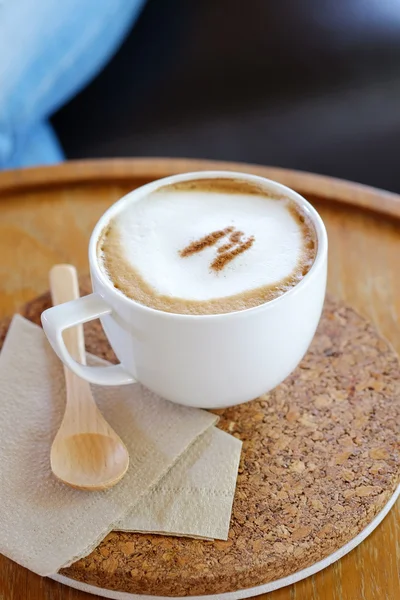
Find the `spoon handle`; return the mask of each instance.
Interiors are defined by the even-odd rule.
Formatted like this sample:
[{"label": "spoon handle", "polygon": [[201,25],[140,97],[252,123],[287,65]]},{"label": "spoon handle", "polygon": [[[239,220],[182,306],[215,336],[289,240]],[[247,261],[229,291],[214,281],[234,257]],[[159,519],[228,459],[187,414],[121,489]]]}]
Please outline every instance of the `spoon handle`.
[{"label": "spoon handle", "polygon": [[[67,395],[66,407],[62,425],[63,431],[73,433],[77,431],[95,431],[108,428],[103,419],[99,418],[99,414],[92,395],[89,383],[76,375],[64,365],[64,370]],[[51,296],[54,305],[70,301],[79,298],[79,289],[77,271],[72,265],[63,264],[53,266],[49,274]],[[79,362],[86,365],[86,359],[83,326],[77,325],[64,331],[63,335],[66,346],[71,355]]]},{"label": "spoon handle", "polygon": [[[76,268],[71,265],[65,264],[54,265],[50,272],[49,276],[50,280],[50,286],[53,305],[61,304],[79,298],[79,288]],[[83,329],[83,325],[78,325],[64,331],[63,335],[66,346],[73,358],[82,364],[86,364],[86,359]]]}]

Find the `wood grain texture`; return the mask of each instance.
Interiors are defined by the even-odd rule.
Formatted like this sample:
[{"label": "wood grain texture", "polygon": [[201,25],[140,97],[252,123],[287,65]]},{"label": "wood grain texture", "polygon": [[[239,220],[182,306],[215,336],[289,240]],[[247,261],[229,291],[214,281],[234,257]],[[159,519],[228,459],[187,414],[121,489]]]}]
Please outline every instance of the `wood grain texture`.
[{"label": "wood grain texture", "polygon": [[[88,272],[87,245],[90,231],[104,210],[126,192],[152,179],[179,172],[219,168],[256,173],[281,181],[300,192],[314,204],[326,223],[330,242],[329,273],[329,289],[371,319],[400,353],[400,199],[396,195],[323,177],[271,168],[200,161],[141,159],[70,164],[44,169],[38,169],[0,174],[0,253],[2,257],[0,268],[1,283],[0,316],[11,314],[23,303],[46,290],[48,286],[48,271],[54,263],[67,262],[75,264],[80,272]],[[307,580],[268,595],[268,600],[394,600],[400,597],[398,565],[400,561],[400,507],[398,503],[381,525],[364,543],[336,564]],[[87,595],[41,578],[16,565],[0,556],[0,600],[65,600],[84,600]]]}]

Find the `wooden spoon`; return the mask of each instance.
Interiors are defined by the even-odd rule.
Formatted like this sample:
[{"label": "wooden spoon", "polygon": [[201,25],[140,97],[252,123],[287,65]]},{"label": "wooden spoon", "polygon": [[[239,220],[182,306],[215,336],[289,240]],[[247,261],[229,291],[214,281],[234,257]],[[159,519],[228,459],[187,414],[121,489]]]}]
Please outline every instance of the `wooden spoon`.
[{"label": "wooden spoon", "polygon": [[[126,473],[129,463],[128,451],[119,437],[105,420],[96,405],[88,383],[77,376],[64,366],[67,395],[64,417],[52,445],[50,458],[52,471],[58,479],[75,488],[87,490],[103,490],[114,486]],[[55,265],[50,272],[50,285],[53,304],[60,304],[80,297],[76,269],[70,265]],[[68,350],[75,359],[85,365],[86,360],[83,327],[79,325],[65,331],[63,335]]]}]

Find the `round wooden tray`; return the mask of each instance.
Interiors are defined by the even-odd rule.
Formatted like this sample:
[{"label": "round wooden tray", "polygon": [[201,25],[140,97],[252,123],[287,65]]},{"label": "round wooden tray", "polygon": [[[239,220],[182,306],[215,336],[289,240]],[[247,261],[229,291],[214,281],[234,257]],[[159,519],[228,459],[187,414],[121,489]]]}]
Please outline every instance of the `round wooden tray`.
[{"label": "round wooden tray", "polygon": [[[2,215],[0,227],[0,251],[2,255],[3,295],[0,306],[3,315],[14,311],[19,305],[47,288],[47,271],[54,262],[74,262],[82,272],[87,271],[87,241],[91,228],[107,206],[129,190],[154,178],[182,171],[220,168],[252,172],[276,179],[292,187],[307,197],[317,208],[326,222],[330,239],[330,290],[371,318],[399,351],[400,281],[398,275],[400,201],[395,195],[321,177],[268,168],[197,161],[143,159],[72,164],[52,168],[0,174],[0,196]],[[364,589],[364,598],[395,597],[398,591],[396,541],[399,534],[398,509],[390,514],[379,529],[357,550],[332,567],[308,580],[295,585],[291,593],[289,589],[271,593],[271,598],[291,598],[295,592],[297,599],[316,598],[355,597],[357,590]],[[57,585],[51,582],[38,583],[38,578],[2,558],[0,562],[0,573],[9,574],[4,583],[0,576],[0,592],[8,599],[24,596],[23,588],[29,583],[32,598],[46,598],[45,586],[54,591]],[[83,594],[77,591],[70,598],[84,598]],[[376,561],[373,556],[378,550],[382,559]],[[12,584],[17,592],[10,596]]]}]

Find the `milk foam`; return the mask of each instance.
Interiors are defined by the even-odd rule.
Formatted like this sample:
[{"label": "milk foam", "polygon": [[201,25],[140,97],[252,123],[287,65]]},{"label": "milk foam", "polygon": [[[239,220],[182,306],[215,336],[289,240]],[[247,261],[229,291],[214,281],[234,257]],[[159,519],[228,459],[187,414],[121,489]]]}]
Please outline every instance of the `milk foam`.
[{"label": "milk foam", "polygon": [[[129,204],[109,223],[119,237],[121,250],[126,263],[158,294],[188,300],[201,301],[232,296],[257,288],[277,284],[295,272],[305,248],[304,235],[300,221],[290,209],[290,201],[255,194],[216,192],[210,191],[170,190],[166,188]],[[192,243],[216,231],[226,230],[228,227],[243,233],[243,240],[252,240],[250,247],[230,260],[219,271],[210,267],[218,255],[218,248],[229,243],[229,234],[225,235],[213,245],[186,256],[181,256],[182,250]]]}]

